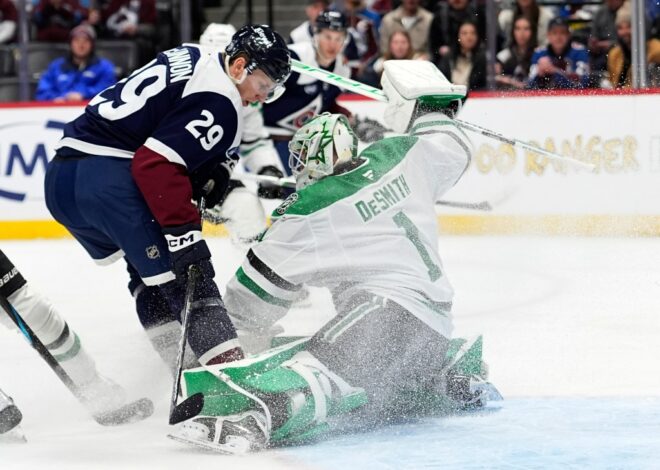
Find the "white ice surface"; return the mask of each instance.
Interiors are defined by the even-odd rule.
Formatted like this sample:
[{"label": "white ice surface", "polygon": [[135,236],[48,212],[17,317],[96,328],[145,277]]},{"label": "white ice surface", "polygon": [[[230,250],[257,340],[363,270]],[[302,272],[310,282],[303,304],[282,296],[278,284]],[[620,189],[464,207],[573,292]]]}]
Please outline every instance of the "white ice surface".
[{"label": "white ice surface", "polygon": [[[191,449],[166,439],[170,378],[142,332],[126,287],[127,275],[121,262],[106,268],[96,267],[74,240],[3,242],[2,247],[36,289],[49,297],[80,336],[102,372],[118,381],[135,396],[150,396],[156,404],[154,416],[143,423],[108,429],[95,424],[40,358],[25,343],[19,335],[0,328],[0,386],[14,398],[23,412],[27,444],[0,444],[0,469],[212,469],[239,469],[562,468],[659,468],[660,452],[660,239],[643,239],[442,237],[439,241],[446,271],[455,287],[455,336],[485,335],[484,355],[490,366],[491,378],[506,398],[498,408],[470,416],[429,419],[359,435],[339,437],[311,446],[272,451],[244,457],[227,457]],[[314,290],[311,297],[319,309],[298,311],[285,324],[289,333],[309,333],[331,315],[326,292]],[[242,256],[226,239],[210,240],[219,283],[225,285]]]}]

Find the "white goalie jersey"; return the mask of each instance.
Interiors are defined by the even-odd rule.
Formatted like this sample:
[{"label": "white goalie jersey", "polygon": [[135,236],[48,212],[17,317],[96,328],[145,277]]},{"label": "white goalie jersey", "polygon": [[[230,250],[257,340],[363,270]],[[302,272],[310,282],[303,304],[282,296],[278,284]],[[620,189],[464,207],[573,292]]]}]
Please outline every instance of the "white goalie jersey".
[{"label": "white goalie jersey", "polygon": [[436,201],[459,180],[469,164],[473,147],[467,136],[446,116],[435,112],[421,117],[415,122],[409,135],[386,138],[366,148],[351,169],[322,179],[293,194],[274,211],[272,225],[252,249],[228,285],[225,300],[229,313],[238,329],[262,335],[286,313],[303,284],[326,287],[333,291],[335,299],[347,299],[357,292],[364,291],[392,300],[402,306],[435,330],[448,337],[452,334],[450,313],[453,290],[444,272],[438,251]]}]

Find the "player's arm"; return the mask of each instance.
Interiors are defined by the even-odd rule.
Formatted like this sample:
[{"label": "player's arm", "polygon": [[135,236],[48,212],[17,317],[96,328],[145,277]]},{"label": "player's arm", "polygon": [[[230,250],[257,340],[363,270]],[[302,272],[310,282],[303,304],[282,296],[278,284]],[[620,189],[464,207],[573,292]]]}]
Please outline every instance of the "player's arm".
[{"label": "player's arm", "polygon": [[305,218],[291,218],[277,221],[265,234],[262,240],[249,251],[241,266],[230,281],[224,298],[229,314],[237,329],[255,335],[266,335],[274,324],[287,313],[292,303],[296,299],[303,284],[316,269],[315,245],[312,233]]}]

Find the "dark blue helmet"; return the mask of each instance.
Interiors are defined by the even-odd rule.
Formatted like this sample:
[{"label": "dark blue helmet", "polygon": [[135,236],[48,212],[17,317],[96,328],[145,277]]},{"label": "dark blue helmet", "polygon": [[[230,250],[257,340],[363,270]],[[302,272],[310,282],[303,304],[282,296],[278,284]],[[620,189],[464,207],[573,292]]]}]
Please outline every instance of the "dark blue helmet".
[{"label": "dark blue helmet", "polygon": [[348,19],[343,13],[336,11],[325,10],[318,15],[315,24],[315,32],[318,32],[324,29],[328,29],[341,32],[346,32],[348,25]]},{"label": "dark blue helmet", "polygon": [[242,54],[246,56],[247,60],[246,71],[250,73],[257,69],[261,70],[273,81],[280,84],[284,83],[291,73],[290,52],[283,38],[268,25],[247,25],[240,28],[234,35],[224,51],[230,61]]}]

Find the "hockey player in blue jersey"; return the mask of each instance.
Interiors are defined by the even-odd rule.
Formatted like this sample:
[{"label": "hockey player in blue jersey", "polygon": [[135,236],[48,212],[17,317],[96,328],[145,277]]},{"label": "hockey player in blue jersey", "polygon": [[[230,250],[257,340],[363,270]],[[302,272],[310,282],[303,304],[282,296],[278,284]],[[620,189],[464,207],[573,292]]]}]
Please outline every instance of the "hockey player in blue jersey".
[{"label": "hockey player in blue jersey", "polygon": [[[291,173],[288,163],[288,143],[295,132],[310,119],[320,113],[328,111],[350,116],[350,112],[337,104],[336,100],[341,91],[338,87],[327,84],[307,75],[292,73],[287,81],[283,96],[274,103],[266,104],[263,109],[265,124],[270,132],[287,173]],[[332,11],[324,11],[317,18],[312,42],[302,42],[288,45],[293,58],[311,66],[324,69],[341,76],[350,77],[350,69],[347,65],[342,52],[346,44],[348,23],[343,13]]]},{"label": "hockey player in blue jersey", "polygon": [[45,182],[46,203],[53,217],[68,228],[96,262],[103,265],[125,257],[130,277],[129,288],[135,299],[138,316],[156,349],[170,365],[175,361],[180,333],[179,316],[183,306],[189,265],[196,264],[201,272],[195,287],[188,342],[200,364],[220,363],[242,357],[242,352],[215,282],[210,252],[201,234],[200,215],[191,200],[204,197],[208,208],[217,205],[223,198],[241,139],[243,105],[272,99],[290,74],[290,54],[282,37],[267,25],[242,27],[233,37],[225,52],[188,44],[159,54],[156,59],[92,99],[81,116],[66,125],[55,157],[48,166]]}]

